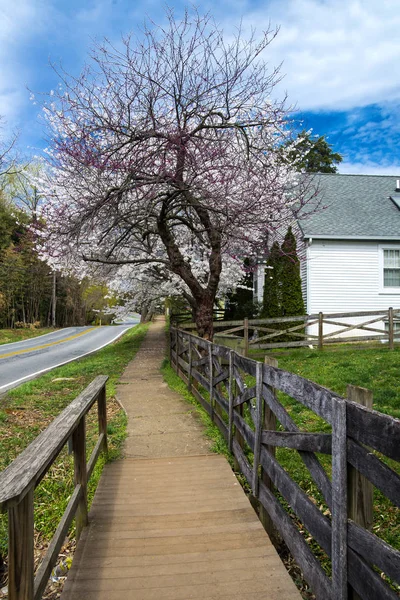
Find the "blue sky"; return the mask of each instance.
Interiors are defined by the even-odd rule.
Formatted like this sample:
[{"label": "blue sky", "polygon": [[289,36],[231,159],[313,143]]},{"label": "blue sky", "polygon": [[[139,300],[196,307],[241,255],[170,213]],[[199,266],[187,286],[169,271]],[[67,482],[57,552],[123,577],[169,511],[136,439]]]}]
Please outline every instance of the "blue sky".
[{"label": "blue sky", "polygon": [[[272,67],[282,63],[281,72],[285,75],[276,92],[282,97],[287,91],[290,104],[296,105],[296,116],[302,120],[305,128],[312,128],[315,134],[326,135],[334,150],[344,154],[344,161],[339,170],[344,173],[400,174],[400,0],[221,0],[217,3],[208,0],[201,3],[202,12],[209,9],[228,36],[242,19],[245,30],[254,27],[260,32],[270,24],[281,27],[279,33],[264,57]],[[158,23],[163,23],[165,2],[157,0],[68,0],[0,0],[0,113],[3,117],[3,137],[19,129],[19,153],[26,158],[38,153],[45,145],[45,129],[40,117],[40,100],[36,104],[30,100],[30,90],[38,97],[56,86],[59,80],[48,63],[61,63],[67,72],[77,76],[88,59],[88,53],[95,41],[107,37],[112,41],[118,41],[122,35],[141,24],[146,15]],[[176,0],[167,3],[175,8],[178,17],[185,4]]]}]

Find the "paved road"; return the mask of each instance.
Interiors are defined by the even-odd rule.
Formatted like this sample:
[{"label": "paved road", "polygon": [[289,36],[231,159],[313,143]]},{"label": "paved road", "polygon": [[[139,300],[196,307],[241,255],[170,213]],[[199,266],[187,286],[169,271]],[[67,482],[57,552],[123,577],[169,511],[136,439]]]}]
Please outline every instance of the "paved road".
[{"label": "paved road", "polygon": [[18,385],[27,380],[35,377],[44,372],[98,350],[115,340],[136,323],[134,321],[124,325],[97,327],[70,327],[48,334],[20,342],[0,345],[0,393]]}]

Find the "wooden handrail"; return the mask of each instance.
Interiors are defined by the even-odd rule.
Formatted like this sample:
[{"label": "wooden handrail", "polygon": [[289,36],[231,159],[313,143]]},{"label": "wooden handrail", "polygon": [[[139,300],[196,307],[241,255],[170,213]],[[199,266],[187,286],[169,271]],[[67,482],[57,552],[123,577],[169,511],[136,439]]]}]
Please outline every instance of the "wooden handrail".
[{"label": "wooden handrail", "polygon": [[[107,451],[106,386],[108,376],[98,376],[85,390],[62,411],[56,418],[0,475],[0,508],[4,511],[8,510],[9,530],[9,575],[8,594],[9,600],[40,600],[66,535],[76,514],[76,535],[78,539],[82,530],[87,523],[87,496],[86,491],[87,481],[101,451]],[[74,457],[75,489],[37,574],[34,579],[34,543],[33,494],[35,488],[50,468],[66,443],[71,439]],[[97,399],[98,407],[99,439],[88,463],[86,463],[85,417]]]}]

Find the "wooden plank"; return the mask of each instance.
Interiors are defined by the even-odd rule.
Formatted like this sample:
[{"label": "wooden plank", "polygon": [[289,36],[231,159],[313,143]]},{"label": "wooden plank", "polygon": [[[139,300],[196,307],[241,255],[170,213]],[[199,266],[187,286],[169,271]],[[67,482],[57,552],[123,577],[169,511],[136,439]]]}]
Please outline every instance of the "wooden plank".
[{"label": "wooden plank", "polygon": [[248,357],[249,347],[249,321],[247,317],[244,320],[243,324],[244,330],[244,356]]},{"label": "wooden plank", "polygon": [[359,554],[369,564],[374,565],[388,576],[398,583],[400,582],[400,551],[395,549],[371,532],[365,529],[357,524],[350,521],[348,527],[348,541],[349,547]]},{"label": "wooden plank", "polygon": [[359,442],[375,449],[384,454],[388,457],[398,461],[400,460],[400,420],[352,402],[348,400],[347,405],[348,435]]},{"label": "wooden plank", "polygon": [[21,501],[16,505],[14,504],[8,508],[8,530],[9,536],[8,559],[8,596],[9,600],[33,600],[34,586],[34,516],[33,493],[33,484],[30,489],[26,491]]},{"label": "wooden plank", "polygon": [[323,434],[303,432],[289,432],[265,431],[262,432],[262,444],[294,449],[307,452],[313,452],[331,454],[332,446],[331,434]]},{"label": "wooden plank", "polygon": [[194,360],[193,359],[192,367],[194,367],[203,366],[208,364],[208,356],[204,356],[204,357]]},{"label": "wooden plank", "polygon": [[358,443],[348,438],[348,460],[350,464],[362,474],[374,485],[384,493],[394,504],[400,508],[400,476],[392,469],[384,463],[376,456]]},{"label": "wooden plank", "polygon": [[[395,460],[400,460],[400,420],[349,401],[347,401],[347,428],[349,436],[362,443],[372,447]],[[329,390],[295,374],[271,367],[264,371],[264,384],[279,389],[298,401],[332,424],[332,401],[338,397]]]},{"label": "wooden plank", "polygon": [[181,357],[178,357],[178,367],[184,371],[186,373],[188,373],[189,368],[189,364]]},{"label": "wooden plank", "polygon": [[45,556],[36,574],[34,585],[34,600],[40,600],[48,582],[52,570],[57,561],[59,553],[63,545],[64,541],[74,517],[78,505],[81,499],[82,491],[82,485],[77,485],[69,501],[62,518],[50,543]]},{"label": "wooden plank", "polygon": [[334,600],[347,600],[348,595],[347,580],[347,447],[346,440],[347,436],[346,427],[346,401],[337,399],[333,402],[332,419],[332,530],[332,593]]},{"label": "wooden plank", "polygon": [[[270,491],[263,482],[260,482],[259,491],[259,498],[269,515],[270,514],[280,533],[284,539],[315,593],[325,600],[333,599],[330,590],[331,586],[329,580],[323,572],[317,560],[314,556],[299,532],[294,526],[290,518]],[[251,481],[251,468],[244,456],[243,451],[234,439],[233,446],[235,456],[239,463],[242,471],[248,481]]]},{"label": "wooden plank", "polygon": [[250,359],[240,355],[235,352],[234,357],[234,363],[235,367],[240,369],[246,373],[255,377],[256,375],[256,369],[257,361]]},{"label": "wooden plank", "polygon": [[208,350],[208,356],[209,360],[208,367],[208,375],[209,379],[208,386],[209,396],[210,410],[211,420],[213,420],[214,412],[214,404],[213,395],[214,391],[213,382],[213,357],[212,352],[213,348],[213,344],[209,341]]},{"label": "wooden plank", "polygon": [[28,490],[39,482],[74,431],[76,424],[95,402],[101,390],[108,378],[107,376],[99,376],[65,409],[54,420],[0,475],[0,506],[3,510],[9,506],[18,504]]},{"label": "wooden plank", "polygon": [[[229,410],[227,399],[223,397],[223,396],[218,390],[214,390],[214,397],[219,406],[225,414],[228,414]],[[220,417],[222,418],[223,414],[220,410]],[[221,420],[224,424],[225,427],[226,425],[225,421]]]},{"label": "wooden plank", "polygon": [[104,433],[101,433],[95,446],[93,450],[87,465],[87,480],[89,480],[92,474],[97,461],[100,454],[104,447],[106,440]]},{"label": "wooden plank", "polygon": [[225,331],[221,332],[222,333],[225,335],[227,335],[238,332],[238,331],[242,331],[244,329],[243,322],[240,326],[229,329]]},{"label": "wooden plank", "polygon": [[81,419],[72,436],[72,441],[74,457],[74,480],[75,486],[81,485],[82,489],[76,511],[76,537],[78,541],[84,527],[86,527],[88,523],[87,496],[87,477],[86,454],[86,421],[84,415]]},{"label": "wooden plank", "polygon": [[[276,459],[267,456],[266,451],[262,448],[260,463],[270,476],[271,480],[299,517],[310,533],[327,553],[331,557],[331,528],[328,520],[294,481],[290,477]],[[349,522],[349,546],[359,554],[368,557],[371,562],[396,579],[399,574],[400,553],[389,546],[373,535],[351,522]],[[387,586],[360,558],[356,553],[349,550],[349,582],[361,593],[363,598],[393,598]],[[253,432],[244,423],[243,430],[247,442],[251,448]],[[359,576],[360,568],[363,572],[363,579],[360,583]]]},{"label": "wooden plank", "polygon": [[254,418],[255,430],[253,454],[253,469],[252,492],[257,499],[258,491],[259,478],[258,474],[261,448],[261,438],[263,422],[263,409],[262,382],[263,377],[262,373],[263,367],[262,363],[257,363],[256,382],[256,408]]},{"label": "wooden plank", "polygon": [[[369,480],[350,465],[348,471],[348,517],[358,524],[366,529],[371,530],[373,523],[373,487]],[[364,388],[348,385],[347,388],[347,398],[372,410],[373,404],[373,395],[371,391]],[[358,600],[358,598],[353,599]]]},{"label": "wooden plank", "polygon": [[[142,474],[138,485],[140,496],[133,505],[129,504],[125,512],[135,513],[136,517],[127,516],[128,521],[121,521],[115,530],[115,505],[109,504],[105,511],[102,499],[94,499],[92,523],[78,547],[63,593],[63,600],[108,600],[112,598],[138,597],[144,600],[185,600],[189,598],[228,598],[248,600],[256,592],[256,596],[264,597],[267,593],[269,600],[300,600],[300,595],[283,566],[225,459],[220,456],[196,457],[122,461],[110,485],[111,490],[116,479],[127,496],[131,492],[131,481],[137,477],[137,469]],[[198,472],[200,476],[205,466],[227,490],[223,495],[192,474]],[[190,490],[190,500],[180,501],[181,490]],[[157,514],[153,513],[154,500],[161,504]],[[111,464],[105,473],[105,478],[115,470]],[[131,473],[128,479],[120,473],[121,468]],[[164,491],[168,491],[168,502],[163,501]],[[255,581],[263,585],[259,588],[254,587]],[[101,521],[96,517],[101,508]],[[186,464],[190,467],[187,473]]]},{"label": "wooden plank", "polygon": [[[196,398],[209,415],[210,413],[210,408],[209,404],[206,399],[202,396],[200,392],[196,387],[192,386],[192,390],[191,391],[192,395]],[[182,373],[181,372],[180,377],[187,385],[188,381],[188,378]]]},{"label": "wooden plank", "polygon": [[235,399],[233,403],[234,407],[237,407],[247,402],[251,399],[256,397],[257,392],[256,390],[256,386],[254,386],[250,388],[245,388]]},{"label": "wooden plank", "polygon": [[208,389],[209,383],[208,379],[201,374],[197,369],[193,369],[192,373],[193,379],[197,381],[206,389]]},{"label": "wooden plank", "polygon": [[[331,483],[328,476],[315,455],[309,452],[300,452],[299,453],[304,463],[307,467],[314,481],[323,495],[328,506],[331,507]],[[288,430],[294,432],[299,432],[299,429],[282,405],[277,400],[274,394],[271,394],[270,388],[264,384],[263,389],[264,398],[267,404],[277,417],[281,424]]]},{"label": "wooden plank", "polygon": [[[263,428],[261,441],[263,442],[264,435],[272,433],[276,430],[277,423],[275,414],[264,400],[263,405],[264,414],[263,417]],[[265,529],[274,543],[277,543],[277,531],[270,516],[263,505],[260,502],[259,511],[260,519]],[[261,465],[261,479],[267,488],[272,492],[274,488],[273,484],[268,474]],[[269,356],[264,356],[264,364],[268,366],[278,367],[278,360]],[[272,445],[268,444],[265,449],[274,458],[276,454],[276,450]],[[274,389],[270,388],[268,392],[276,398],[276,394]]]},{"label": "wooden plank", "polygon": [[215,386],[225,381],[229,378],[229,371],[227,370],[223,370],[218,376],[214,377],[213,381],[213,385]]},{"label": "wooden plank", "polygon": [[389,349],[392,350],[394,349],[394,324],[393,309],[391,306],[388,311],[388,321],[389,329],[388,333],[389,343]]},{"label": "wooden plank", "polygon": [[299,347],[303,347],[308,346],[313,343],[305,339],[304,341],[286,342],[282,342],[280,343],[278,342],[266,344],[259,344],[255,343],[251,346],[256,349],[265,349],[282,348]]},{"label": "wooden plank", "polygon": [[228,449],[231,454],[232,452],[233,430],[233,411],[234,391],[233,387],[234,383],[233,366],[233,351],[231,350],[229,354],[229,376],[228,399],[229,404],[228,415],[229,420],[228,427]]},{"label": "wooden plank", "polygon": [[324,335],[324,340],[330,337],[338,335],[342,333],[359,329],[362,330],[376,332],[385,334],[385,330],[381,329],[368,327],[368,325],[381,321],[381,317],[376,318],[362,323],[354,324],[347,324],[325,319],[324,318],[324,323],[342,327],[342,329],[329,333]]},{"label": "wooden plank", "polygon": [[98,419],[99,435],[103,437],[103,442],[102,444],[104,452],[107,458],[108,453],[107,432],[107,417],[106,394],[106,386],[104,385],[100,392],[98,396]]},{"label": "wooden plank", "polygon": [[[233,368],[233,372],[235,380],[237,387],[242,394],[246,388],[245,384],[242,380],[239,370],[234,363]],[[235,354],[234,356],[234,362],[235,360]]]},{"label": "wooden plank", "polygon": [[192,342],[192,338],[193,337],[189,336],[189,354],[188,375],[188,384],[187,382],[188,391],[191,392],[192,388],[192,378],[193,358]]}]

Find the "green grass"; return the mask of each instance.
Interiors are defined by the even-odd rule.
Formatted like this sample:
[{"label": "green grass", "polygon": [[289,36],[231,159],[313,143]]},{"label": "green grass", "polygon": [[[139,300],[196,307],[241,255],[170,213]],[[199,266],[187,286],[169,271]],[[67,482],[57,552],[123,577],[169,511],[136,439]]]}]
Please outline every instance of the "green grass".
[{"label": "green grass", "polygon": [[[127,332],[119,340],[94,354],[56,369],[9,392],[1,401],[0,420],[0,470],[5,468],[97,375],[103,374],[109,376],[107,388],[109,459],[115,459],[121,456],[122,445],[126,435],[126,416],[115,400],[116,384],[125,367],[138,350],[147,330],[148,325],[138,325]],[[73,490],[73,469],[72,458],[65,447],[55,463],[35,491],[35,529],[39,543],[46,544],[55,531]],[[96,404],[87,416],[87,452],[89,456],[97,440],[97,415]],[[89,501],[93,497],[104,462],[104,457],[100,457],[88,486]],[[7,518],[3,514],[0,518],[0,553],[5,555],[7,548]]]},{"label": "green grass", "polygon": [[35,329],[27,328],[25,329],[0,329],[0,345],[10,343],[21,341],[50,333],[57,330],[53,328],[41,328]]},{"label": "green grass", "polygon": [[[293,372],[322,385],[341,395],[346,395],[347,384],[352,384],[370,389],[374,396],[374,409],[400,419],[400,380],[399,376],[400,348],[390,351],[385,344],[374,348],[367,347],[360,349],[347,345],[330,349],[325,349],[321,352],[308,349],[302,349],[273,355],[278,359],[280,368]],[[257,359],[261,358],[260,353],[253,352],[251,356]]]}]

